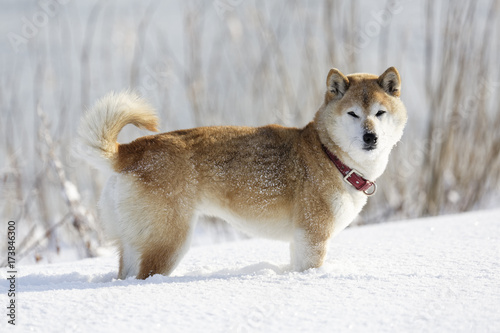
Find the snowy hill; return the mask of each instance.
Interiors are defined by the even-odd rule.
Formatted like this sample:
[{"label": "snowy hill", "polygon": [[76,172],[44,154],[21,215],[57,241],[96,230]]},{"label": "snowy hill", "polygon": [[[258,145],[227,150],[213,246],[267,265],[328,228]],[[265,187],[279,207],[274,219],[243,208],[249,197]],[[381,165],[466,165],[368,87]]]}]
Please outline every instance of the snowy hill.
[{"label": "snowy hill", "polygon": [[[118,260],[114,256],[60,264],[24,266],[19,269],[16,330],[20,332],[185,332],[417,332],[500,332],[500,210],[496,210],[348,229],[332,241],[325,267],[301,273],[287,271],[288,245],[280,242],[256,239],[192,248],[171,277],[154,276],[144,281],[130,279],[123,281],[115,280]],[[1,293],[2,307],[7,304],[5,272],[2,268]],[[3,332],[13,331],[4,314],[2,322]]]}]

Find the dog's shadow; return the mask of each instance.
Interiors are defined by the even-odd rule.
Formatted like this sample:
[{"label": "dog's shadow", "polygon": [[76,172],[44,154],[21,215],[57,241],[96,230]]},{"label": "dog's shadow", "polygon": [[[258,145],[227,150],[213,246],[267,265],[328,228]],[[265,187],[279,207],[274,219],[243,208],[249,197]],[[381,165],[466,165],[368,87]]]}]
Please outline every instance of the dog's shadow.
[{"label": "dog's shadow", "polygon": [[[17,284],[19,287],[19,291],[24,293],[63,290],[77,290],[96,289],[112,287],[124,287],[138,285],[182,283],[193,283],[201,281],[220,280],[229,280],[237,278],[249,280],[255,278],[255,276],[267,276],[288,274],[292,271],[290,265],[277,265],[265,262],[254,264],[236,269],[224,269],[216,271],[199,270],[187,272],[179,276],[164,276],[158,274],[150,277],[145,280],[138,280],[134,278],[130,278],[123,280],[116,279],[117,275],[116,271],[112,272],[92,274],[84,274],[77,272],[47,275],[39,273],[34,273],[26,275],[21,275],[17,277]],[[1,286],[6,283],[2,282]]]},{"label": "dog's shadow", "polygon": [[277,265],[266,262],[261,262],[259,263],[250,265],[242,268],[234,269],[224,269],[213,272],[205,272],[202,270],[200,270],[189,272],[178,278],[184,279],[189,278],[195,278],[195,281],[203,280],[222,279],[237,278],[235,277],[244,278],[251,278],[252,276],[267,275],[282,275],[287,273],[291,271],[291,265]]}]

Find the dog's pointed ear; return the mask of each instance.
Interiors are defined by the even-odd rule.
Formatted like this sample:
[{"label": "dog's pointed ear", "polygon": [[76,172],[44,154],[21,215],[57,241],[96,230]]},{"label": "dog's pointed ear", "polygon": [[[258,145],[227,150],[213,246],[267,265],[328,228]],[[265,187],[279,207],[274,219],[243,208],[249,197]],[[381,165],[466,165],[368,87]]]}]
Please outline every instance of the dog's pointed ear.
[{"label": "dog's pointed ear", "polygon": [[338,69],[334,68],[329,71],[326,82],[327,86],[326,101],[329,102],[330,100],[342,98],[349,87],[349,82],[348,78],[341,73]]},{"label": "dog's pointed ear", "polygon": [[396,97],[400,97],[401,81],[400,76],[398,72],[395,67],[389,67],[383,74],[378,77],[378,83],[386,93],[392,96]]}]

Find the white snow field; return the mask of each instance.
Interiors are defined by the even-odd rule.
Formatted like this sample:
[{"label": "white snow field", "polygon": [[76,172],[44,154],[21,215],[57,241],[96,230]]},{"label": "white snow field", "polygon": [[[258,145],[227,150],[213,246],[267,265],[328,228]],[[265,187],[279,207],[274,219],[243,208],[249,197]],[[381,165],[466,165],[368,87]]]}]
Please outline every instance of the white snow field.
[{"label": "white snow field", "polygon": [[[129,279],[124,281],[116,280],[117,258],[112,256],[69,263],[21,266],[19,270],[16,327],[7,324],[6,314],[2,315],[2,332],[18,331],[23,332],[500,332],[500,209],[459,215],[360,227],[346,230],[331,242],[330,250],[324,267],[300,273],[288,271],[288,245],[282,242],[254,239],[192,248],[171,277],[156,275],[144,281]],[[2,268],[2,307],[6,313],[7,298],[5,272]]]}]

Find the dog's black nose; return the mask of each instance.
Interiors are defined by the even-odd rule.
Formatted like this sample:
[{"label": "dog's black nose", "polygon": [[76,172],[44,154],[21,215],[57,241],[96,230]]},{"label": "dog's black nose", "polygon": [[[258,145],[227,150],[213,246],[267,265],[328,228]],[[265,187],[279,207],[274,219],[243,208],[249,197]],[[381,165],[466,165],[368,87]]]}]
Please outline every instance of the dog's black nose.
[{"label": "dog's black nose", "polygon": [[365,144],[365,149],[372,149],[376,147],[377,141],[377,137],[375,134],[371,133],[365,133],[363,136],[363,140]]}]

